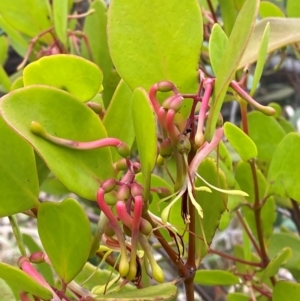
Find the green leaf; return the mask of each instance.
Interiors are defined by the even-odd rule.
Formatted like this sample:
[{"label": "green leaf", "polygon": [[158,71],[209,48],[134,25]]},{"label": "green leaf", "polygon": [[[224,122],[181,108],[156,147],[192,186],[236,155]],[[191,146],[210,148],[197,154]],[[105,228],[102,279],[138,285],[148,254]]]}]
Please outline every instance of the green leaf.
[{"label": "green leaf", "polygon": [[259,13],[262,18],[273,17],[285,17],[285,16],[282,10],[275,4],[271,2],[267,1],[261,1],[259,9]]},{"label": "green leaf", "polygon": [[264,281],[278,273],[280,267],[291,257],[292,253],[292,249],[288,247],[284,248],[272,259],[264,270],[262,276],[261,275],[261,280]]},{"label": "green leaf", "polygon": [[248,119],[249,135],[256,145],[258,153],[257,156],[257,163],[263,173],[266,174],[267,172],[274,153],[278,145],[285,135],[285,132],[282,128],[278,123],[274,117],[266,116],[260,112],[254,111],[248,114]]},{"label": "green leaf", "polygon": [[201,285],[216,286],[220,285],[225,286],[230,285],[234,285],[239,283],[239,277],[236,276],[230,272],[221,270],[198,270],[196,273],[194,280],[196,283]]},{"label": "green leaf", "polygon": [[46,300],[50,300],[52,297],[52,293],[47,289],[38,283],[31,277],[21,270],[17,268],[1,262],[0,265],[0,278],[7,282],[8,285],[12,285],[13,287],[17,287],[19,291],[22,291],[30,293],[42,299]]},{"label": "green leaf", "polygon": [[275,301],[298,300],[300,293],[300,284],[286,281],[278,281],[275,286],[273,292],[272,300]]},{"label": "green leaf", "polygon": [[1,85],[3,89],[6,93],[10,91],[11,83],[9,78],[4,69],[2,65],[0,65],[0,85]]},{"label": "green leaf", "polygon": [[8,40],[6,36],[2,35],[1,37],[0,35],[0,65],[3,65],[5,62],[7,58],[8,54],[8,47],[9,45]]},{"label": "green leaf", "polygon": [[10,287],[9,287],[5,281],[0,278],[0,299],[4,301],[16,301],[16,300],[14,296],[13,292]]},{"label": "green leaf", "polygon": [[37,218],[39,235],[41,239],[44,248],[55,270],[65,283],[69,283],[79,272],[82,269],[88,258],[89,254],[92,236],[89,221],[82,207],[74,200],[69,198],[60,203],[47,202],[40,205]]},{"label": "green leaf", "polygon": [[[13,1],[5,0],[0,0],[0,8],[1,14],[5,21],[7,22],[14,28],[21,33],[26,35],[30,37],[34,37],[51,27],[50,17],[50,8],[49,4],[47,0],[17,0]],[[40,40],[48,43],[53,40],[51,34],[45,34]]]},{"label": "green leaf", "polygon": [[269,193],[275,194],[284,197],[289,197],[294,199],[300,203],[300,192],[298,188],[300,184],[299,182],[300,172],[300,167],[295,163],[300,161],[300,155],[299,151],[300,147],[300,135],[296,133],[288,133],[282,140],[277,147],[272,159],[269,170],[268,175],[268,181],[270,185]]},{"label": "green leaf", "polygon": [[290,233],[274,233],[271,237],[269,241],[268,248],[269,255],[271,258],[276,256],[283,248],[288,247],[292,250],[292,255],[284,265],[284,268],[288,269],[293,275],[298,282],[300,279],[300,271],[299,267],[300,255],[300,241],[299,237]]},{"label": "green leaf", "polygon": [[227,35],[229,36],[233,28],[236,17],[236,12],[235,10],[233,1],[223,0],[219,0],[220,8],[222,19],[224,23],[224,29]]},{"label": "green leaf", "polygon": [[139,0],[132,0],[129,4],[127,0],[115,0],[111,2],[108,14],[108,39],[111,56],[114,64],[119,74],[129,86],[133,90],[138,87],[142,87],[147,90],[155,83],[162,80],[168,80],[174,82],[181,92],[191,92],[197,89],[197,69],[202,42],[202,20],[200,8],[196,0],[186,1],[176,1],[144,0],[142,6]]},{"label": "green leaf", "polygon": [[257,154],[257,148],[255,144],[252,139],[239,128],[235,125],[233,123],[227,122],[224,125],[224,132],[229,142],[244,161],[247,161],[251,159],[256,158]]},{"label": "green leaf", "polygon": [[0,217],[3,217],[25,211],[39,206],[38,197],[39,190],[38,187],[38,179],[35,164],[34,153],[32,147],[11,129],[0,115],[0,137],[6,137],[0,140],[0,176],[1,180],[0,187]]},{"label": "green leaf", "polygon": [[[106,3],[102,0],[96,0],[91,3],[90,8],[95,12],[86,17],[83,30],[87,37],[92,55],[92,61],[100,67],[103,72],[104,80],[104,84],[108,82],[112,69],[113,65],[111,60],[110,55],[108,48],[107,37],[107,7]],[[91,60],[86,44],[82,43],[82,56]]]},{"label": "green leaf", "polygon": [[287,0],[286,8],[287,16],[290,18],[299,18],[300,16],[300,4],[298,0]]},{"label": "green leaf", "polygon": [[20,33],[19,31],[18,31],[14,28],[4,19],[2,15],[0,15],[0,26],[3,31],[8,35],[9,39],[11,45],[18,54],[23,57],[26,54],[29,43]]},{"label": "green leaf", "polygon": [[[254,187],[253,177],[250,165],[242,161],[238,163],[236,170],[236,179],[239,185],[241,190],[247,192],[249,195],[246,200],[251,204],[254,204],[255,200]],[[261,220],[262,226],[263,236],[267,238],[271,236],[273,232],[273,224],[276,218],[275,205],[274,199],[272,198],[268,198],[262,207],[261,212]],[[254,211],[250,208],[244,206],[242,209],[245,217],[255,237],[257,237],[257,232]],[[256,168],[257,180],[258,184],[259,196],[259,200],[261,201],[265,195],[267,187],[266,179],[259,169]]]},{"label": "green leaf", "polygon": [[32,133],[30,129],[30,125],[32,121],[38,121],[44,128],[47,133],[60,137],[77,141],[91,141],[107,137],[105,130],[101,121],[97,115],[90,109],[78,100],[68,93],[57,89],[43,86],[30,86],[12,92],[2,98],[1,107],[1,111],[6,121],[22,136],[31,143],[44,160],[50,169],[70,191],[90,200],[96,200],[96,195],[101,181],[114,177],[115,173],[112,166],[111,154],[108,148],[89,150],[75,150],[56,145]]},{"label": "green leaf", "polygon": [[222,59],[222,68],[217,69],[216,79],[213,96],[213,99],[209,113],[205,134],[206,140],[211,141],[214,132],[221,107],[228,87],[236,70],[238,69],[238,65],[247,46],[253,29],[255,24],[259,2],[258,0],[247,0],[238,15],[228,41],[228,45],[223,54]]},{"label": "green leaf", "polygon": [[23,76],[24,86],[34,85],[36,84],[47,85],[64,90],[72,94],[82,101],[84,102],[93,98],[98,92],[102,83],[102,73],[98,66],[91,62],[78,56],[72,55],[58,54],[56,55],[46,56],[30,64],[24,69]]},{"label": "green leaf", "polygon": [[251,90],[249,94],[253,95],[256,90],[261,77],[266,60],[267,51],[270,32],[270,25],[268,22],[267,24],[263,34],[261,44],[259,50],[258,58],[255,69]]},{"label": "green leaf", "polygon": [[218,68],[222,66],[221,62],[222,63],[221,59],[224,52],[228,44],[228,38],[224,31],[222,29],[219,24],[215,23],[212,29],[212,30],[209,42],[209,50],[210,60],[214,74],[217,74]]},{"label": "green leaf", "polygon": [[156,162],[157,150],[157,142],[156,123],[152,107],[149,100],[148,95],[145,90],[141,88],[136,88],[133,93],[132,108],[132,116],[138,151],[139,153],[141,168],[143,176],[144,196],[144,200],[147,201],[149,196],[149,192],[151,179],[151,174]]},{"label": "green leaf", "polygon": [[[104,105],[106,108],[108,107],[111,100],[116,89],[119,84],[121,79],[119,75],[116,70],[112,70],[110,74],[109,75],[108,80],[105,81],[104,85],[104,89],[102,93],[103,101]],[[104,76],[105,78],[105,73]]]},{"label": "green leaf", "polygon": [[280,48],[293,43],[299,42],[300,38],[300,23],[298,18],[265,18],[257,23],[250,38],[249,44],[244,53],[239,63],[239,68],[243,68],[245,65],[250,64],[256,61],[258,57],[259,49],[263,34],[267,23],[270,22],[270,34],[268,48],[268,54]]},{"label": "green leaf", "polygon": [[57,35],[57,36],[62,43],[66,48],[67,44],[67,36],[68,16],[68,0],[53,0],[52,3],[53,14],[54,28]]},{"label": "green leaf", "polygon": [[96,298],[95,300],[100,301],[104,300],[109,301],[116,301],[114,300],[123,301],[151,301],[170,300],[177,295],[177,287],[172,283],[164,283],[162,284],[156,285],[141,289],[126,292],[122,292],[109,294]]},{"label": "green leaf", "polygon": [[[121,140],[127,144],[131,148],[135,138],[133,123],[131,116],[133,98],[132,96],[133,94],[125,82],[121,80],[115,92],[103,119],[103,123],[106,129],[108,136],[117,138]],[[113,148],[112,151],[113,161],[120,159],[120,155]]]}]

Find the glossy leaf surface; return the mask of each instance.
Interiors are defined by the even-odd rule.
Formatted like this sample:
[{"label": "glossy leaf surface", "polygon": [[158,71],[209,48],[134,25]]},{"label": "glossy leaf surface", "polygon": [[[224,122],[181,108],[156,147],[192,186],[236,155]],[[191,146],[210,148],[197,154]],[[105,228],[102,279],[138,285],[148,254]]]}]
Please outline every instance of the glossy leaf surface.
[{"label": "glossy leaf surface", "polygon": [[[100,67],[103,72],[104,79],[104,83],[107,83],[111,73],[112,69],[112,63],[109,52],[108,48],[107,37],[107,7],[106,3],[102,0],[96,0],[91,3],[90,8],[95,12],[86,17],[83,30],[87,37],[92,55],[92,61]],[[86,44],[82,42],[82,56],[88,59],[91,59]]]},{"label": "glossy leaf surface", "polygon": [[274,288],[272,301],[276,301],[296,300],[298,300],[300,293],[300,284],[286,281],[280,281],[278,282],[277,282]]},{"label": "glossy leaf surface", "polygon": [[214,87],[213,99],[209,113],[205,135],[206,139],[209,141],[211,140],[215,129],[219,113],[227,90],[229,84],[234,74],[237,69],[243,54],[247,46],[253,29],[255,24],[259,1],[257,0],[247,0],[238,15],[228,41],[228,45],[223,54],[222,59],[222,68],[219,68],[216,76],[215,89]]},{"label": "glossy leaf surface", "polygon": [[204,285],[213,286],[222,285],[226,286],[227,285],[234,285],[239,283],[239,278],[235,275],[229,272],[221,270],[198,270],[196,273],[194,281],[199,284]]},{"label": "glossy leaf surface", "polygon": [[[241,189],[250,195],[246,199],[250,204],[254,204],[255,200],[253,176],[251,169],[250,164],[241,161],[238,164],[236,170],[236,179]],[[273,225],[276,216],[274,198],[268,198],[262,207],[261,212],[261,219],[263,235],[265,237],[270,237],[273,232]],[[257,232],[254,213],[252,209],[245,206],[242,209],[246,219],[254,235],[257,237]],[[259,194],[259,201],[261,201],[265,195],[267,187],[266,179],[263,175],[260,170],[256,169]]]},{"label": "glossy leaf surface", "polygon": [[0,176],[1,180],[0,187],[0,217],[3,217],[25,211],[33,208],[37,208],[39,204],[38,199],[38,179],[35,164],[34,153],[32,147],[8,126],[1,116],[0,118],[0,137],[3,137],[0,141]]},{"label": "glossy leaf surface", "polygon": [[186,1],[171,1],[149,0],[143,1],[143,5],[137,0],[132,0],[129,5],[127,0],[113,0],[110,5],[108,17],[108,38],[110,51],[115,67],[121,76],[132,90],[138,87],[142,87],[147,90],[155,83],[162,80],[169,80],[175,83],[181,92],[191,92],[195,90],[197,86],[197,68],[202,42],[202,19],[200,9],[196,0]]},{"label": "glossy leaf surface", "polygon": [[252,139],[239,128],[235,125],[233,123],[227,122],[224,125],[224,132],[229,142],[244,161],[247,161],[256,157],[257,155],[257,148],[255,144]]},{"label": "glossy leaf surface", "polygon": [[285,197],[289,197],[294,199],[300,203],[299,179],[300,181],[300,166],[294,162],[300,162],[300,135],[296,133],[288,133],[282,140],[276,149],[271,162],[268,174],[268,181],[270,184],[270,188],[269,192]]},{"label": "glossy leaf surface", "polygon": [[148,200],[151,177],[151,174],[156,162],[157,150],[157,143],[156,122],[154,116],[153,110],[149,100],[148,95],[145,90],[141,88],[136,88],[133,93],[132,108],[132,116],[137,146],[139,154],[142,172],[143,176],[144,196],[145,200]]},{"label": "glossy leaf surface", "polygon": [[[2,17],[8,22],[11,23],[12,27],[21,33],[26,35],[30,37],[34,37],[43,31],[50,28],[51,26],[50,6],[47,0],[17,0],[13,1],[5,0],[0,0],[0,9]],[[41,40],[49,42],[52,40],[50,34],[49,34],[41,38]]]},{"label": "glossy leaf surface", "polygon": [[[117,138],[124,142],[131,148],[135,138],[133,123],[131,116],[133,98],[132,96],[133,94],[125,82],[121,80],[111,100],[108,108],[103,119],[103,123],[106,129],[108,136]],[[120,158],[120,156],[113,148],[112,150],[113,162]]]},{"label": "glossy leaf surface", "polygon": [[38,232],[45,250],[57,274],[63,279],[65,283],[69,283],[79,272],[82,269],[88,258],[90,250],[91,238],[91,231],[89,221],[82,207],[74,199],[67,199],[60,203],[46,202],[40,205],[38,213]]},{"label": "glossy leaf surface", "polygon": [[66,91],[72,94],[82,101],[84,102],[93,98],[98,92],[102,83],[102,73],[98,66],[87,60],[74,55],[70,55],[58,54],[59,55],[46,56],[30,64],[24,69],[23,76],[24,86],[34,85],[36,84],[52,86]]},{"label": "glossy leaf surface", "polygon": [[275,4],[271,2],[267,1],[261,1],[259,11],[259,13],[262,18],[273,17],[285,17],[285,16],[282,10]]},{"label": "glossy leaf surface", "polygon": [[7,264],[1,262],[0,265],[0,278],[6,281],[10,286],[11,283],[13,287],[18,287],[18,289],[32,294],[35,295],[40,298],[46,300],[50,300],[52,297],[52,293],[44,287],[38,283],[31,277],[21,270],[17,268]]},{"label": "glossy leaf surface", "polygon": [[100,296],[95,299],[98,301],[103,301],[101,300],[112,301],[116,301],[114,300],[123,301],[133,301],[131,300],[140,301],[153,301],[170,300],[176,296],[177,292],[177,288],[174,284],[170,283],[165,283],[156,285],[149,287],[136,290],[128,292],[108,294],[100,297]]},{"label": "glossy leaf surface", "polygon": [[258,56],[260,44],[262,39],[263,33],[268,22],[270,23],[270,34],[268,48],[268,54],[275,50],[290,44],[298,42],[300,39],[300,24],[299,19],[295,18],[265,18],[256,24],[252,34],[248,45],[239,64],[239,68],[241,68],[248,64],[252,63],[256,61]]},{"label": "glossy leaf surface", "polygon": [[68,189],[89,200],[95,200],[97,191],[101,181],[114,176],[110,152],[108,148],[89,150],[75,150],[53,144],[34,134],[30,130],[30,125],[32,121],[37,121],[43,126],[46,132],[55,136],[78,141],[92,141],[106,137],[106,132],[100,120],[94,112],[71,95],[63,91],[48,87],[42,86],[30,86],[15,91],[2,98],[1,109],[4,117],[13,128],[21,135],[30,142],[45,161],[51,170],[61,181]]},{"label": "glossy leaf surface", "polygon": [[65,47],[67,44],[67,36],[68,16],[68,0],[52,0],[53,18],[55,31],[59,39],[63,44]]}]

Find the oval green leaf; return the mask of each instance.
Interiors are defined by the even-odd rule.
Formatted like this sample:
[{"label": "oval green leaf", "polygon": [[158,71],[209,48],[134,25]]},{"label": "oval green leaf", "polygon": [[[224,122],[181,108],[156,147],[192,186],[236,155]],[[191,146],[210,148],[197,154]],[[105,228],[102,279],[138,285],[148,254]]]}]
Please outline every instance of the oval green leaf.
[{"label": "oval green leaf", "polygon": [[275,286],[273,291],[272,300],[275,301],[298,300],[297,299],[299,298],[300,294],[300,284],[286,281],[278,281]]},{"label": "oval green leaf", "polygon": [[288,133],[282,140],[277,147],[272,159],[267,177],[270,184],[269,192],[277,195],[285,197],[289,197],[299,202],[300,202],[300,168],[298,164],[300,161],[300,135],[297,133]]},{"label": "oval green leaf", "polygon": [[50,300],[52,297],[52,293],[47,289],[38,283],[32,278],[27,274],[21,270],[17,268],[1,262],[0,265],[0,278],[6,281],[9,286],[10,284],[15,288],[19,289],[17,290],[27,292],[36,296],[44,300]]},{"label": "oval green leaf", "polygon": [[239,283],[239,277],[238,277],[230,272],[221,270],[198,270],[196,273],[194,280],[197,284],[203,285],[214,286],[223,285],[225,286],[230,285],[234,285]]},{"label": "oval green leaf", "polygon": [[65,186],[71,191],[81,196],[90,200],[96,200],[96,195],[101,181],[109,178],[114,177],[115,173],[112,166],[111,154],[108,148],[89,150],[76,150],[67,148],[53,144],[34,134],[30,130],[30,125],[32,121],[36,121],[40,123],[48,133],[60,137],[77,141],[91,141],[108,137],[100,119],[94,112],[78,100],[68,93],[57,89],[44,86],[30,86],[12,92],[2,98],[1,109],[4,119],[22,136],[31,143],[44,160],[50,169]]},{"label": "oval green leaf", "polygon": [[210,60],[214,74],[217,74],[218,68],[223,66],[222,65],[222,57],[225,50],[228,44],[228,38],[227,36],[218,23],[215,23],[212,29],[212,30],[209,42],[209,50]]},{"label": "oval green leaf", "polygon": [[26,86],[38,84],[52,86],[67,91],[75,96],[83,102],[90,100],[98,93],[102,83],[102,73],[97,65],[85,59],[74,55],[58,54],[44,57],[30,64],[24,69],[23,76],[24,86]]},{"label": "oval green leaf", "polygon": [[144,200],[147,201],[149,197],[150,190],[151,174],[156,162],[157,150],[157,142],[156,123],[153,111],[148,95],[145,90],[141,88],[136,88],[133,93],[132,108],[132,116],[137,145],[141,166],[143,176],[144,196]]},{"label": "oval green leaf", "polygon": [[[135,138],[133,123],[131,116],[133,97],[132,98],[133,93],[127,85],[123,80],[121,80],[111,100],[103,120],[103,123],[107,131],[108,136],[117,138],[121,140],[127,144],[131,148]],[[112,154],[114,162],[121,157],[116,150],[112,149]]]},{"label": "oval green leaf", "polygon": [[262,276],[261,275],[261,280],[264,281],[278,273],[280,267],[287,262],[287,260],[291,257],[292,253],[292,249],[288,247],[285,247],[277,254],[275,258],[272,259],[264,270]]},{"label": "oval green leaf", "polygon": [[267,1],[261,1],[259,9],[259,13],[262,18],[273,17],[285,17],[285,16],[282,10],[275,4],[271,2]]},{"label": "oval green leaf", "polygon": [[[16,0],[12,1],[8,0],[0,0],[0,9],[2,17],[15,29],[19,32],[26,35],[30,37],[34,37],[51,27],[51,15],[50,6],[48,0]],[[44,42],[50,43],[53,39],[50,34],[45,34],[40,40]]]},{"label": "oval green leaf", "polygon": [[216,126],[217,121],[225,95],[228,87],[236,70],[237,70],[240,62],[249,42],[255,23],[259,4],[259,0],[247,0],[240,11],[237,17],[228,41],[228,45],[223,54],[222,59],[222,68],[218,68],[211,107],[208,118],[207,125],[205,132],[205,136],[208,141],[212,139]]},{"label": "oval green leaf", "polygon": [[300,16],[300,2],[297,0],[287,0],[286,10],[288,18],[299,18]]},{"label": "oval green leaf", "polygon": [[200,8],[196,0],[186,1],[176,1],[144,0],[142,6],[140,0],[113,0],[110,5],[108,16],[108,39],[110,52],[114,65],[121,76],[133,91],[136,87],[142,87],[147,90],[155,83],[162,80],[168,80],[174,82],[180,91],[188,93],[197,89],[197,67],[202,44],[202,20]]},{"label": "oval green leaf", "polygon": [[54,26],[55,31],[59,39],[66,48],[67,45],[67,36],[68,16],[68,4],[69,0],[53,0],[52,3],[53,16]]},{"label": "oval green leaf", "polygon": [[82,207],[74,199],[66,199],[60,203],[46,202],[40,205],[37,219],[39,236],[40,236],[43,246],[55,270],[65,283],[69,283],[78,274],[85,264],[89,256],[91,241],[91,231],[89,221]]},{"label": "oval green leaf", "polygon": [[0,176],[1,180],[0,187],[0,217],[6,216],[22,212],[39,206],[38,197],[39,193],[37,171],[36,172],[34,153],[32,147],[14,131],[8,126],[0,115],[0,137],[6,137],[0,140]]},{"label": "oval green leaf", "polygon": [[239,128],[235,125],[233,123],[227,122],[224,125],[224,132],[229,142],[244,161],[247,161],[251,159],[256,158],[257,154],[257,148],[255,144],[252,139]]}]

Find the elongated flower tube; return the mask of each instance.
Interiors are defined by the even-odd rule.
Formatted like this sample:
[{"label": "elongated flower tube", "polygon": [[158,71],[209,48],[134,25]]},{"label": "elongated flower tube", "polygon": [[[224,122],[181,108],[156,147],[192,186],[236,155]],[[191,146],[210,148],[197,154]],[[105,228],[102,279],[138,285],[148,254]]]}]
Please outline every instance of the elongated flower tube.
[{"label": "elongated flower tube", "polygon": [[97,202],[99,206],[99,207],[104,213],[107,217],[110,222],[113,229],[114,230],[118,240],[120,246],[121,252],[121,257],[119,267],[119,272],[122,277],[124,277],[128,274],[129,268],[129,264],[127,260],[127,251],[125,241],[122,232],[121,228],[119,226],[118,221],[111,209],[106,203],[105,201],[104,194],[105,196],[105,191],[100,187],[97,193]]},{"label": "elongated flower tube", "polygon": [[266,115],[271,116],[275,114],[276,114],[276,110],[273,108],[268,106],[264,106],[260,104],[251,97],[247,92],[242,89],[236,81],[231,81],[230,86],[232,88],[236,91],[238,95],[246,101],[256,109]]},{"label": "elongated flower tube", "polygon": [[35,269],[30,262],[29,258],[28,258],[25,256],[21,256],[18,261],[18,264],[21,269],[35,280],[41,285],[43,286],[50,291],[53,295],[52,301],[60,301],[60,299],[51,287],[47,282]]},{"label": "elongated flower tube", "polygon": [[126,144],[120,140],[116,138],[105,138],[93,141],[86,142],[82,142],[56,137],[46,132],[40,123],[36,121],[32,121],[30,127],[31,132],[55,144],[63,146],[68,148],[82,150],[87,150],[105,147],[110,146],[115,147],[117,151],[122,157],[127,158],[130,154],[130,150]]}]

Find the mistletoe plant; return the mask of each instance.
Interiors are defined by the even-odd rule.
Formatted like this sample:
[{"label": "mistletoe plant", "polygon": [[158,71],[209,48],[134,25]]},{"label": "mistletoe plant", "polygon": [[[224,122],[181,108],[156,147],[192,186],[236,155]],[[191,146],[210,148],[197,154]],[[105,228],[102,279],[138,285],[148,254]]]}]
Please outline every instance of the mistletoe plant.
[{"label": "mistletoe plant", "polygon": [[[254,0],[226,2],[222,1],[164,1],[112,0],[107,13],[106,3],[96,0],[91,2],[88,13],[77,14],[72,11],[73,1],[31,0],[24,6],[2,0],[0,4],[0,24],[13,48],[25,58],[19,69],[30,60],[14,83],[1,68],[2,89],[8,92],[0,101],[1,166],[0,217],[8,216],[21,254],[16,267],[0,262],[0,276],[19,297],[10,292],[12,300],[82,300],[176,300],[178,284],[184,283],[186,300],[195,300],[195,284],[234,287],[227,300],[294,300],[300,294],[299,235],[292,233],[273,233],[276,206],[292,208],[294,222],[300,224],[299,159],[300,137],[282,116],[278,105],[263,106],[253,98],[261,77],[266,56],[277,49],[300,40],[299,19],[286,17],[280,9],[270,2]],[[211,247],[216,230],[224,231],[236,216],[243,230],[243,246],[236,244],[231,255]],[[50,173],[76,196],[59,202],[40,199],[40,192]],[[20,232],[15,216],[19,212],[36,219],[42,249],[33,252],[28,239]],[[233,99],[239,101],[242,127],[223,121],[222,103]],[[219,255],[232,263],[227,271],[198,269],[205,258],[211,254]],[[153,253],[154,245],[163,252],[165,260],[171,263],[177,274],[169,278]],[[99,209],[96,228],[92,233],[86,207],[94,201]],[[279,269],[283,266],[289,270],[295,282],[280,280]],[[300,4],[289,0],[287,8],[288,17],[299,17],[293,13]],[[248,88],[250,64],[256,62],[252,86]],[[32,12],[24,20],[20,16],[28,9]],[[223,23],[215,15],[219,5]],[[88,261],[97,258],[100,266],[94,266]],[[299,56],[299,49],[295,44],[294,51]],[[257,22],[258,10],[262,19]],[[83,27],[80,20],[83,16],[85,20]]]}]

